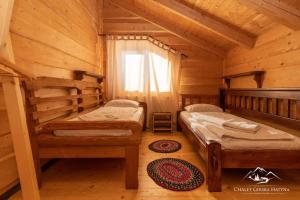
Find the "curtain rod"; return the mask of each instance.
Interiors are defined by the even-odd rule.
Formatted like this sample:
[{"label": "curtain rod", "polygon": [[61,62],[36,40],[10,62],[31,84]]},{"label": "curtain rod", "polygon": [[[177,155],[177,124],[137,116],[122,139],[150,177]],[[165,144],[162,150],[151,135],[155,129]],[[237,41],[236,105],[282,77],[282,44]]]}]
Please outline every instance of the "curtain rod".
[{"label": "curtain rod", "polygon": [[156,39],[151,36],[147,35],[142,35],[124,34],[99,34],[99,36],[105,36],[108,38],[106,39],[117,40],[146,40],[161,48],[169,51],[175,54],[181,53],[182,57],[186,58],[189,57],[185,55],[160,41]]}]

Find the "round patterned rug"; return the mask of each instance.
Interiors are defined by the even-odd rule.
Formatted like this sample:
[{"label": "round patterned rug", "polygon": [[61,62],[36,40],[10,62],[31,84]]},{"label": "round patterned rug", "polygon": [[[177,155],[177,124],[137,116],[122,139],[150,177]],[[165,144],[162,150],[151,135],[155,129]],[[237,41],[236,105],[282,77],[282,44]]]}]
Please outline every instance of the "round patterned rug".
[{"label": "round patterned rug", "polygon": [[181,144],[179,142],[172,140],[159,140],[154,142],[149,145],[149,149],[155,152],[162,153],[170,153],[175,152],[181,149]]},{"label": "round patterned rug", "polygon": [[164,158],[156,160],[149,163],[147,167],[147,171],[149,176],[153,179],[155,183],[167,189],[177,191],[187,191],[192,190],[200,186],[204,181],[204,177],[200,170],[193,165],[186,161],[180,159],[170,158]]}]

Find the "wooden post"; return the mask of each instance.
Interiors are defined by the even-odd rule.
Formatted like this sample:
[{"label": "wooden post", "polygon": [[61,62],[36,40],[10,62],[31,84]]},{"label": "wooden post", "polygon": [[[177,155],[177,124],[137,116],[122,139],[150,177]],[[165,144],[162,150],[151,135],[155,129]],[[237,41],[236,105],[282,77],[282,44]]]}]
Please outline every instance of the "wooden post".
[{"label": "wooden post", "polygon": [[134,145],[130,146],[126,146],[126,154],[125,175],[126,189],[137,189],[138,187],[138,171],[139,153],[139,145]]},{"label": "wooden post", "polygon": [[3,87],[4,95],[5,100],[7,109],[8,116],[14,148],[18,170],[22,190],[23,200],[38,200],[40,199],[35,170],[34,166],[32,153],[29,136],[26,122],[26,118],[20,86],[19,79],[15,77],[9,77],[7,78],[1,78]]},{"label": "wooden post", "polygon": [[[1,57],[0,71],[4,71],[9,76],[3,77],[0,80],[2,83],[4,95],[11,133],[17,165],[19,178],[21,184],[23,200],[40,200],[40,198],[33,160],[31,145],[28,131],[25,112],[19,79],[16,77],[19,75],[12,70],[18,71],[19,68],[14,66],[15,60],[9,31],[10,29],[10,23],[13,10],[14,0],[6,0],[4,1],[0,1],[0,59]],[[2,58],[5,58],[12,63],[2,65]]]},{"label": "wooden post", "polygon": [[206,168],[207,172],[206,173],[207,177],[206,178],[206,182],[208,187],[208,191],[211,192],[220,192],[222,188],[220,187],[222,186],[221,181],[222,174],[221,157],[221,147],[220,143],[212,141],[211,142],[207,144],[207,164]]}]

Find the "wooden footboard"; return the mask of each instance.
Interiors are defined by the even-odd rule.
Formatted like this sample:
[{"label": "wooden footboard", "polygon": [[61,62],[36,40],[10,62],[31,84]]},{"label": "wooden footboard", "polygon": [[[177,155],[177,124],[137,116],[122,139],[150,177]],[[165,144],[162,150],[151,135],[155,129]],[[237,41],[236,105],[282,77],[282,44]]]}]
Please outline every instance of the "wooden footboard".
[{"label": "wooden footboard", "polygon": [[124,148],[126,148],[125,152],[126,156],[125,173],[125,177],[126,189],[137,189],[138,187],[138,172],[139,154],[139,145],[128,145]]},{"label": "wooden footboard", "polygon": [[206,163],[206,173],[208,189],[209,192],[220,192],[221,190],[221,181],[222,171],[221,152],[221,144],[217,142],[213,141],[207,141],[206,144],[207,151],[206,156],[207,156]]},{"label": "wooden footboard", "polygon": [[221,190],[221,181],[222,171],[221,150],[221,144],[215,141],[205,141],[202,139],[196,136],[190,129],[183,121],[179,116],[179,123],[181,127],[184,134],[185,134],[192,144],[194,148],[199,154],[202,159],[205,163],[206,171],[206,183],[209,191],[212,192],[220,192]]}]

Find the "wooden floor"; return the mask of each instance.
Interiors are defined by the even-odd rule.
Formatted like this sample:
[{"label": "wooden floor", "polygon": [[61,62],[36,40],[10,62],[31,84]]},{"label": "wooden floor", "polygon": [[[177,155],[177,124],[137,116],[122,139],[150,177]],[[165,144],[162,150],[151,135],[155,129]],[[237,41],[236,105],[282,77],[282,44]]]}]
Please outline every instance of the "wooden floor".
[{"label": "wooden floor", "polygon": [[[167,190],[155,184],[148,176],[146,171],[146,167],[149,162],[155,159],[166,157],[173,157],[186,160],[197,166],[200,170],[204,171],[203,164],[197,153],[193,151],[192,147],[182,133],[172,133],[154,134],[150,132],[145,132],[143,138],[142,144],[140,147],[140,157],[139,178],[140,184],[138,190],[125,190],[124,181],[124,162],[120,159],[69,159],[61,160],[46,171],[43,175],[43,186],[40,191],[42,200],[123,200],[153,200],[157,199],[164,200],[212,200],[216,199],[229,200],[267,199],[274,200],[287,200],[300,199],[300,171],[275,171],[283,180],[281,184],[290,188],[292,190],[285,194],[243,194],[233,191],[233,188],[245,184],[240,180],[249,170],[227,170],[224,172],[223,185],[223,192],[219,193],[209,193],[205,184],[192,191],[186,192],[176,192]],[[173,139],[178,141],[183,145],[180,151],[170,154],[161,154],[153,152],[148,149],[148,145],[158,139]],[[21,199],[20,192],[11,198],[13,200]]]}]

